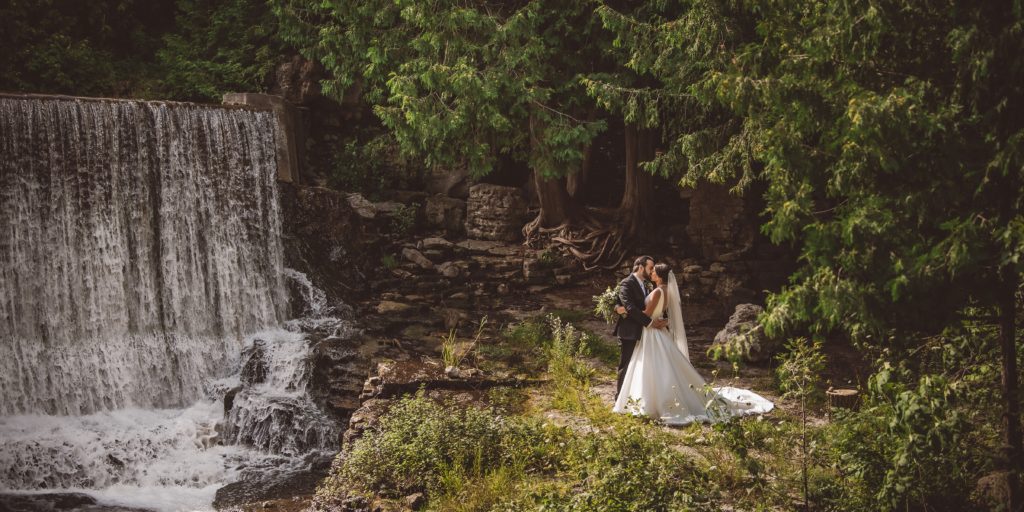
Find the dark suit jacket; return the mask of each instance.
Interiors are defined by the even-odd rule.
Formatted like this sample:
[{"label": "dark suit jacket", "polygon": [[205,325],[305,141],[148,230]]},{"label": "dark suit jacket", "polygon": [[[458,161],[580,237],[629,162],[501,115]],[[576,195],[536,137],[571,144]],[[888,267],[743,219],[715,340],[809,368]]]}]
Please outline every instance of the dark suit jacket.
[{"label": "dark suit jacket", "polygon": [[614,334],[622,340],[637,340],[641,337],[643,328],[653,321],[644,313],[646,292],[634,276],[630,274],[618,284],[618,300],[626,309],[626,316],[619,319],[616,324]]}]

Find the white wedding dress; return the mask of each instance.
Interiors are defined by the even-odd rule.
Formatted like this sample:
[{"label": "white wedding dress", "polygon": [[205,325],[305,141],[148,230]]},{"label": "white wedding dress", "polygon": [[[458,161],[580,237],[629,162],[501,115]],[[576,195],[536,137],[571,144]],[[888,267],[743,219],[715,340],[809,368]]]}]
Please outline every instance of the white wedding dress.
[{"label": "white wedding dress", "polygon": [[[735,416],[766,413],[773,409],[774,403],[751,391],[732,387],[718,387],[709,389],[704,380],[689,361],[678,291],[674,276],[670,273],[668,281],[668,293],[660,294],[661,298],[651,318],[661,318],[667,302],[669,309],[669,330],[645,328],[628,365],[621,390],[613,408],[614,412],[646,415],[669,425],[684,425],[695,421],[704,422],[722,421]],[[646,300],[651,301],[652,292]]]}]

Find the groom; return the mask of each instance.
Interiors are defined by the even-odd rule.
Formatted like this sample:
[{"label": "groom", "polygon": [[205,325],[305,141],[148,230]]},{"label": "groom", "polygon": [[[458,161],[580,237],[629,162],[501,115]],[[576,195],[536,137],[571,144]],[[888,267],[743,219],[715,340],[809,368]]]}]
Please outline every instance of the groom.
[{"label": "groom", "polygon": [[633,272],[619,283],[618,290],[618,298],[625,311],[616,324],[614,333],[620,340],[620,359],[618,367],[616,398],[621,390],[625,374],[637,342],[641,337],[644,327],[662,328],[667,324],[667,320],[663,319],[653,320],[644,313],[647,291],[644,284],[650,277],[654,270],[654,260],[649,256],[640,256],[634,261]]}]

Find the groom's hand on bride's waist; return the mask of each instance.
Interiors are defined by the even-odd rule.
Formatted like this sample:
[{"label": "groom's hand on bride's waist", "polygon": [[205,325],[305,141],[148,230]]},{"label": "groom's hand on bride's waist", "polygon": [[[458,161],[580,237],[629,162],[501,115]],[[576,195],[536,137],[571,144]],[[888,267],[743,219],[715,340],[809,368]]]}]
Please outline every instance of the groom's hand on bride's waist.
[{"label": "groom's hand on bride's waist", "polygon": [[648,326],[656,329],[660,329],[666,327],[668,323],[667,319],[660,318],[658,319],[654,319]]}]

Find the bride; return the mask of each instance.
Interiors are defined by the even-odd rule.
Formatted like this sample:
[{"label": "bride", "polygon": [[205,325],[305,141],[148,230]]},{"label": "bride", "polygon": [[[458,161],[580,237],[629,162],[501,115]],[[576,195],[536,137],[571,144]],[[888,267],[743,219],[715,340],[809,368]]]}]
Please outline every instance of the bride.
[{"label": "bride", "polygon": [[655,265],[652,278],[657,287],[645,298],[645,314],[652,318],[661,318],[664,311],[668,312],[669,330],[646,327],[634,351],[626,371],[622,388],[612,411],[646,415],[669,425],[683,425],[696,421],[721,421],[733,416],[767,413],[775,406],[770,401],[750,391],[731,387],[709,388],[690,362],[681,310],[680,294],[674,275],[666,263]]}]

